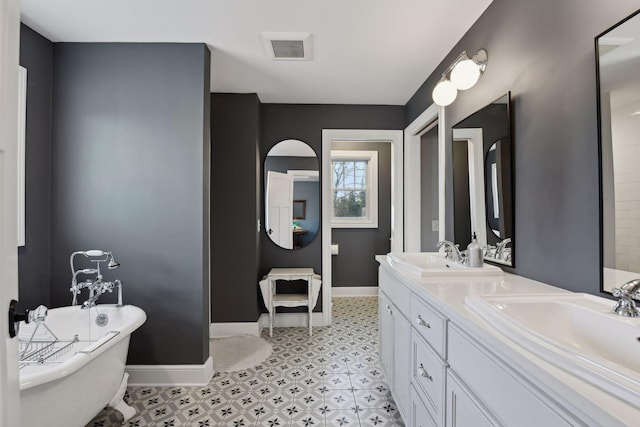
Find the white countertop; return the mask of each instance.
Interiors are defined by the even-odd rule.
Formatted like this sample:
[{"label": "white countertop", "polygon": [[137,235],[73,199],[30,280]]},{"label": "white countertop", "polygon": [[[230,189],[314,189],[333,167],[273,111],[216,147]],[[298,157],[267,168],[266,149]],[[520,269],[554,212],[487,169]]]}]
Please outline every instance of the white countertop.
[{"label": "white countertop", "polygon": [[472,295],[507,295],[557,293],[569,291],[519,276],[507,273],[501,278],[463,279],[427,279],[408,274],[390,265],[384,255],[379,255],[375,258],[385,270],[404,283],[415,293],[433,305],[454,323],[464,328],[491,351],[510,364],[519,372],[546,394],[582,419],[586,416],[606,427],[621,426],[640,426],[640,410],[616,398],[608,393],[545,361],[507,338],[466,307],[464,297]]}]

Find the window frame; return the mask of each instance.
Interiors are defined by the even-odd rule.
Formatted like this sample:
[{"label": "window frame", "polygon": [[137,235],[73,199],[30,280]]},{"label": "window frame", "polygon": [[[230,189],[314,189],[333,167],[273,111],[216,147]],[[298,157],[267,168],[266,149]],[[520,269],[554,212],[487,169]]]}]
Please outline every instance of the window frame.
[{"label": "window frame", "polygon": [[[366,150],[331,150],[331,194],[330,201],[331,217],[330,219],[332,228],[378,228],[378,152]],[[335,190],[334,175],[334,161],[363,161],[367,161],[366,174],[367,185],[366,183],[367,202],[366,206],[367,216],[355,218],[341,217],[335,217],[334,212],[333,195]]]}]

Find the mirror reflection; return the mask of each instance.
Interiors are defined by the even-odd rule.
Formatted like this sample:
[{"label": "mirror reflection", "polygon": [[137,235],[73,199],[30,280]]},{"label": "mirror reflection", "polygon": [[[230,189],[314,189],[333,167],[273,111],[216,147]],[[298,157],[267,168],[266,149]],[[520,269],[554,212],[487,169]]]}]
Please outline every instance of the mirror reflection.
[{"label": "mirror reflection", "polygon": [[453,127],[453,147],[454,227],[455,241],[464,249],[476,235],[478,243],[485,247],[484,256],[486,260],[510,266],[514,266],[513,239],[512,157],[512,147],[510,135],[510,93],[507,94],[468,117]]},{"label": "mirror reflection", "polygon": [[597,55],[599,70],[599,85],[601,140],[602,260],[602,290],[607,292],[629,281],[640,277],[640,193],[637,188],[640,183],[640,152],[638,148],[637,136],[640,132],[640,75],[638,71],[640,64],[640,16],[636,15],[619,24],[597,38]]},{"label": "mirror reflection", "polygon": [[270,149],[266,157],[264,167],[266,178],[265,207],[265,229],[272,242],[285,249],[297,249],[302,248],[310,244],[318,233],[320,209],[319,167],[317,157],[312,148],[302,141],[290,139],[280,142]]}]

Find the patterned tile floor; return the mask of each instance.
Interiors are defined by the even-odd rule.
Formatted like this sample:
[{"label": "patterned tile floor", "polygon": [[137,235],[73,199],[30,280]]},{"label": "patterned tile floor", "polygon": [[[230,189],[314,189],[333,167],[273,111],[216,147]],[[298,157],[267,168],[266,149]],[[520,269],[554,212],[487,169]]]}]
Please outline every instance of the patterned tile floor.
[{"label": "patterned tile floor", "polygon": [[[268,329],[261,335],[272,344],[274,352],[269,359],[254,368],[231,373],[216,373],[208,385],[201,387],[129,387],[127,400],[139,413],[123,426],[148,426],[171,427],[181,426],[210,427],[216,426],[243,427],[265,426],[269,427],[368,426],[404,426],[379,366],[377,324],[377,297],[360,297],[356,298],[333,298],[333,326],[325,328],[315,327],[311,339],[306,328],[274,328],[274,337],[268,338]],[[121,426],[120,414],[106,409],[89,423],[87,427]]]}]

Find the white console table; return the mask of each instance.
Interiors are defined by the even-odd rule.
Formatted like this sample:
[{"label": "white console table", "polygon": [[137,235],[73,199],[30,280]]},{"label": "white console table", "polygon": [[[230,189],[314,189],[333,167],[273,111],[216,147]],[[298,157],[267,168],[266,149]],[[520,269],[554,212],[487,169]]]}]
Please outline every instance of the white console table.
[{"label": "white console table", "polygon": [[[270,320],[270,336],[273,336],[273,321],[276,307],[280,306],[285,307],[291,307],[308,306],[308,318],[309,336],[312,336],[312,312],[315,300],[312,283],[314,278],[314,272],[312,268],[273,268],[267,275],[269,295],[267,297]],[[278,280],[284,280],[288,281],[299,280],[306,280],[307,286],[307,294],[290,294],[276,293],[276,284]]]}]

